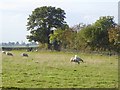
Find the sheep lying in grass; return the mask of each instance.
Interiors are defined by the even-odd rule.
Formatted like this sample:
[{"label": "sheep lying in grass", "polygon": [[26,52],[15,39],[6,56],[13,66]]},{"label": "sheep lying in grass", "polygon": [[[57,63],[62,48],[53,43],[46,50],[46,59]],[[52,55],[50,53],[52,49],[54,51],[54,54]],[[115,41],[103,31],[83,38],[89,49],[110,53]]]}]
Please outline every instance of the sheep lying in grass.
[{"label": "sheep lying in grass", "polygon": [[13,56],[13,54],[9,52],[6,52],[6,55],[11,56]]},{"label": "sheep lying in grass", "polygon": [[24,53],[22,53],[21,56],[28,57],[28,54]]},{"label": "sheep lying in grass", "polygon": [[78,58],[76,54],[74,58],[73,56],[70,60],[71,62],[75,62],[79,64],[81,62],[79,61],[84,62],[79,56]]}]

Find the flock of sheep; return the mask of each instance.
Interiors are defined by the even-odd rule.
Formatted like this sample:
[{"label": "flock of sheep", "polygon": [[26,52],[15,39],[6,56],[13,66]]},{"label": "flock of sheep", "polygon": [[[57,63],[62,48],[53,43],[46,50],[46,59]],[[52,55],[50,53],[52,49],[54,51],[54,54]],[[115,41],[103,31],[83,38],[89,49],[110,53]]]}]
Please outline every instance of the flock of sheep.
[{"label": "flock of sheep", "polygon": [[[2,53],[8,55],[9,56],[13,56],[13,53],[9,52],[2,51]],[[28,54],[24,53],[22,53],[21,56],[28,57]]]},{"label": "flock of sheep", "polygon": [[[80,62],[84,62],[81,58],[76,55],[70,59],[70,62],[74,62],[80,64]],[[2,51],[2,53],[8,55],[9,56],[13,56],[13,53],[9,52]],[[21,56],[26,57],[28,57],[28,54],[24,53],[22,53]]]}]

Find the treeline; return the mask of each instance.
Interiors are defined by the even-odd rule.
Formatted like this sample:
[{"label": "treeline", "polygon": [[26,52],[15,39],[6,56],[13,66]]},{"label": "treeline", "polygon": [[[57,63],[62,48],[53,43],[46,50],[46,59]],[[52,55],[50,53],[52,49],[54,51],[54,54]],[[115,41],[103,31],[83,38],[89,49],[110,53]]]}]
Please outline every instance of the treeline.
[{"label": "treeline", "polygon": [[0,43],[0,46],[4,47],[5,46],[26,46],[39,45],[35,42],[31,42],[29,43],[21,42],[21,43],[17,41],[18,42],[7,42],[9,43],[4,42]]},{"label": "treeline", "polygon": [[100,17],[96,22],[90,25],[81,24],[77,25],[76,26],[71,28],[67,27],[63,30],[64,29],[60,29],[54,30],[54,33],[52,34],[50,34],[50,42],[52,46],[53,49],[57,50],[66,49],[77,50],[81,50],[86,51],[84,50],[101,51],[117,51],[117,53],[120,49],[120,28],[114,21],[114,17],[110,16],[103,16],[105,17]]},{"label": "treeline", "polygon": [[88,51],[88,50],[93,51],[115,51],[119,52],[120,50],[120,26],[117,25],[114,21],[114,17],[112,16],[105,16],[101,17],[92,24],[87,25],[83,24],[76,25],[73,27],[69,27],[65,21],[65,15],[66,13],[60,8],[58,8],[50,6],[44,6],[42,7],[37,8],[33,11],[32,12],[31,16],[30,14],[29,16],[27,24],[27,30],[30,31],[30,35],[27,35],[27,39],[30,41],[34,41],[39,43],[40,44],[40,48],[45,48],[59,51],[63,49],[71,50]]}]

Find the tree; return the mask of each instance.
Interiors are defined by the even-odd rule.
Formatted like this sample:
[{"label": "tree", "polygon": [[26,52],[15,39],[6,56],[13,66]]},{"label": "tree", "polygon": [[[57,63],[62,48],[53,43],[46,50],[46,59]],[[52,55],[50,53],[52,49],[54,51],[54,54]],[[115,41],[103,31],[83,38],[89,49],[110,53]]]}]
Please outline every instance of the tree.
[{"label": "tree", "polygon": [[[89,46],[93,48],[97,47],[97,41],[99,34],[99,32],[94,25],[89,25],[85,27],[86,28],[81,29],[81,32],[80,30],[77,36],[77,42],[79,42],[78,45],[79,46],[82,48],[80,49],[84,49]],[[78,48],[79,48],[80,47],[78,47]]]},{"label": "tree", "polygon": [[109,49],[109,38],[108,31],[110,28],[114,28],[116,24],[113,19],[115,18],[112,16],[102,16],[104,17],[100,17],[99,20],[96,21],[94,25],[98,28],[96,29],[99,30],[99,33],[97,41],[100,48],[107,49]]},{"label": "tree", "polygon": [[17,41],[16,44],[17,45],[21,44]]},{"label": "tree", "polygon": [[64,31],[60,29],[55,30],[51,35],[50,33],[50,43],[52,46],[53,51],[54,50],[58,50],[56,51],[60,50],[60,44],[62,41],[61,42],[62,38],[63,35],[62,35]]},{"label": "tree", "polygon": [[118,25],[115,26],[117,27],[111,28],[108,30],[109,37],[110,47],[113,49],[111,50],[119,51],[120,49],[120,29]]},{"label": "tree", "polygon": [[[99,49],[97,48],[101,49],[106,50],[104,49],[109,49],[109,43],[110,45],[109,41],[109,37],[108,32],[110,28],[114,28],[116,24],[115,23],[113,20],[115,18],[111,16],[103,16],[105,17],[100,17],[94,24],[86,26],[86,27],[80,30],[78,34],[79,34],[79,35],[78,39],[79,37],[83,39],[84,43],[82,41],[81,43],[85,46],[89,46],[93,49]],[[79,38],[78,40],[80,40]]]},{"label": "tree", "polygon": [[55,30],[53,34],[50,34],[50,42],[53,46],[54,48],[53,49],[57,50],[56,46],[57,47],[59,47],[58,49],[60,50],[60,47],[65,49],[68,49],[73,47],[72,43],[73,44],[74,43],[74,39],[75,35],[74,31],[72,31],[72,28],[71,30],[68,26],[63,29],[59,29]]},{"label": "tree", "polygon": [[78,23],[80,24],[75,25],[72,27],[73,31],[77,31],[78,32],[82,29],[86,27],[87,25],[82,23]]},{"label": "tree", "polygon": [[28,34],[27,39],[29,39],[29,41],[33,41],[37,42],[36,41],[43,44],[47,43],[48,44],[48,48],[50,48],[50,44],[49,37],[50,39],[50,34],[54,32],[53,31],[52,29],[61,28],[63,28],[66,23],[64,20],[65,18],[65,14],[64,10],[60,9],[62,8],[57,8],[49,6],[47,7],[48,6],[45,6],[37,8],[33,11],[32,12],[31,16],[30,14],[29,16],[27,24],[27,30],[30,31],[31,35],[29,35]]}]

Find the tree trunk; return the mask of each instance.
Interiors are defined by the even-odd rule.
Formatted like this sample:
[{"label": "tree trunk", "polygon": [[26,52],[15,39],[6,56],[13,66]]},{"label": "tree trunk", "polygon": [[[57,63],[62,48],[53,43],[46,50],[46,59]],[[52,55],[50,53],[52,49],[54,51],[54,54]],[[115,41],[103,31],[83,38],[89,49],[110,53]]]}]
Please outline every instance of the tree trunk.
[{"label": "tree trunk", "polygon": [[48,43],[48,49],[51,49],[50,38],[51,29],[49,25],[48,27],[47,34],[48,40],[47,45]]}]

